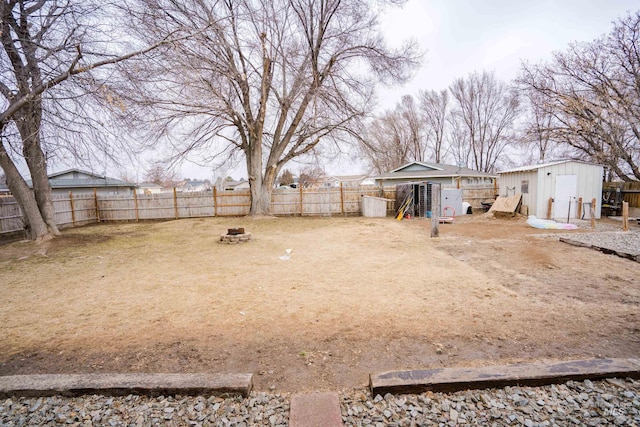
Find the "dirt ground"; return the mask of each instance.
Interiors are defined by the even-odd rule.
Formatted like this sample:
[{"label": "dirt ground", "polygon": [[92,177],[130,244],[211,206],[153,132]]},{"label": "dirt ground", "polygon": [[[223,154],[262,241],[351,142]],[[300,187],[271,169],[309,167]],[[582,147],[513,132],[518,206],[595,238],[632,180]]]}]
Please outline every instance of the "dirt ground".
[{"label": "dirt ground", "polygon": [[[98,225],[66,230],[61,238],[46,243],[16,242],[0,246],[0,374],[108,372],[254,372],[256,389],[286,391],[343,389],[365,385],[369,373],[397,369],[484,365],[502,363],[596,357],[636,357],[640,351],[640,263],[559,242],[552,234],[567,231],[537,230],[526,225],[524,219],[495,219],[475,214],[441,226],[441,237],[430,239],[427,220],[407,220],[359,218],[207,218],[154,223]],[[231,227],[243,227],[255,236],[253,242],[236,245],[219,244],[219,236]],[[290,260],[280,260],[286,249],[292,249]]]}]

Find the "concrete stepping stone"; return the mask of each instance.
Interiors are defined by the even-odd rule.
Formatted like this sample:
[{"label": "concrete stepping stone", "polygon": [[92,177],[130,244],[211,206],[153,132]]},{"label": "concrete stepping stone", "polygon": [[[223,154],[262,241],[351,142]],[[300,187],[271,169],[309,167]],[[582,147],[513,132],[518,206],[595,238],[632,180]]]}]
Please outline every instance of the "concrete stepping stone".
[{"label": "concrete stepping stone", "polygon": [[319,392],[317,393],[295,394],[291,397],[289,427],[339,427],[343,426],[338,392]]}]

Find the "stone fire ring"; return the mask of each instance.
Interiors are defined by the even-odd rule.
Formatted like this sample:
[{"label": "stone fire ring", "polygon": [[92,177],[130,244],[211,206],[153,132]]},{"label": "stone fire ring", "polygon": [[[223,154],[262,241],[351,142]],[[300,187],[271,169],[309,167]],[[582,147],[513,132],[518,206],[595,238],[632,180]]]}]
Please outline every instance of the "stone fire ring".
[{"label": "stone fire ring", "polygon": [[254,239],[251,233],[245,233],[243,234],[238,234],[234,235],[224,234],[220,236],[219,243],[231,244],[235,244],[248,242]]}]

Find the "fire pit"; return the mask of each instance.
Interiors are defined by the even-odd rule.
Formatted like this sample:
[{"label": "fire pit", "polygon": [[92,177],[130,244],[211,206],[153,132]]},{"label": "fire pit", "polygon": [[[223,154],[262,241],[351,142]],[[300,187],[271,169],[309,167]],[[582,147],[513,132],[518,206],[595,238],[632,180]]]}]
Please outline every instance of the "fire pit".
[{"label": "fire pit", "polygon": [[251,241],[253,238],[251,233],[245,232],[244,228],[229,228],[226,234],[221,235],[219,242],[229,244],[236,244]]}]

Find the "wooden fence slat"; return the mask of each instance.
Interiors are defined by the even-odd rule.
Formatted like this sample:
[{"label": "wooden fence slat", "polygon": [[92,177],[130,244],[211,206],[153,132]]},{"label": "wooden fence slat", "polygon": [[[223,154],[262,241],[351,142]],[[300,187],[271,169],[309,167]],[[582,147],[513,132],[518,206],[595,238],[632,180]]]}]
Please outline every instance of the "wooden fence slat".
[{"label": "wooden fence slat", "polygon": [[74,209],[73,195],[71,191],[69,191],[69,198],[71,210],[72,223],[74,227],[76,225],[76,221]]},{"label": "wooden fence slat", "polygon": [[139,215],[138,202],[137,193],[134,189],[133,194],[134,203],[135,215],[135,221],[138,222],[139,222]]},{"label": "wooden fence slat", "polygon": [[300,194],[300,216],[302,216],[304,211],[303,202],[303,187],[300,182],[299,186]]},{"label": "wooden fence slat", "polygon": [[173,189],[173,195],[175,214],[175,219],[178,219],[179,217],[178,209],[177,196],[177,191],[175,187]]},{"label": "wooden fence slat", "polygon": [[218,216],[217,207],[217,189],[214,185],[213,190],[213,194],[214,212],[214,216]]},{"label": "wooden fence slat", "polygon": [[95,205],[95,210],[96,220],[99,224],[100,220],[100,215],[98,206],[97,189],[94,188],[93,190]]}]

